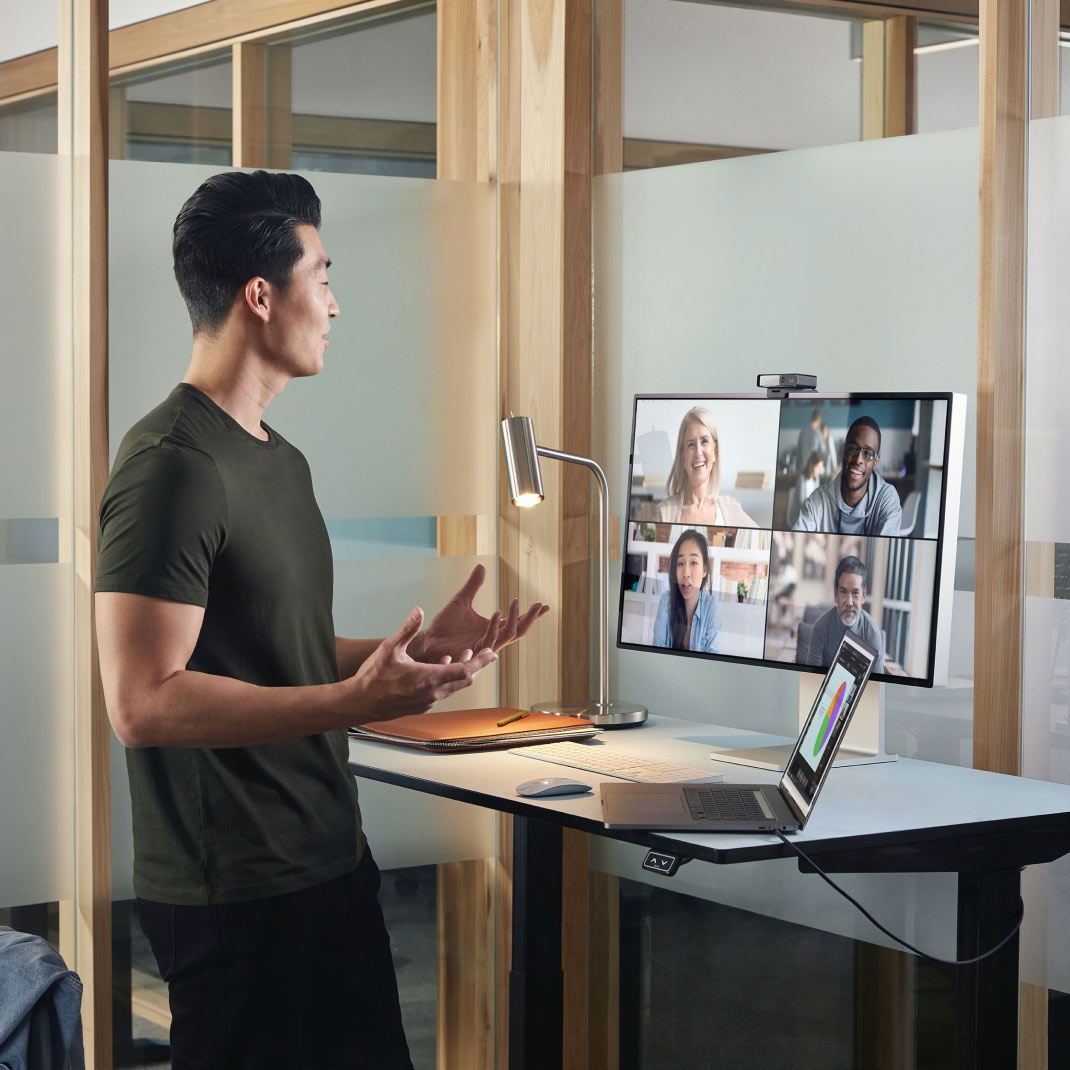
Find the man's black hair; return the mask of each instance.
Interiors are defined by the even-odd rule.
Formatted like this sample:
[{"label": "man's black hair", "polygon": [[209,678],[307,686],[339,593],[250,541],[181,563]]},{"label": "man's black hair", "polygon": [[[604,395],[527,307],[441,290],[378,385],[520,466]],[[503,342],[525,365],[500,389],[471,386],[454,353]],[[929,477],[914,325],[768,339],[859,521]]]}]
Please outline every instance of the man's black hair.
[{"label": "man's black hair", "polygon": [[878,440],[878,453],[880,452],[881,436],[881,432],[879,426],[875,420],[871,417],[863,415],[857,418],[850,426],[847,433],[846,439],[850,439],[852,432],[859,427],[865,427],[871,429],[876,433]]},{"label": "man's black hair", "polygon": [[318,229],[321,221],[320,201],[309,181],[295,174],[274,174],[259,170],[251,173],[231,172],[214,175],[201,184],[180,210],[173,228],[174,274],[190,315],[194,333],[215,330],[225,322],[236,296],[249,279],[260,276],[285,291],[293,269],[303,252],[295,227],[306,223]]},{"label": "man's black hair", "polygon": [[867,587],[867,567],[858,557],[851,555],[843,558],[839,561],[835,574],[834,589],[838,589],[841,576],[845,573],[857,574],[861,577],[863,587]]}]

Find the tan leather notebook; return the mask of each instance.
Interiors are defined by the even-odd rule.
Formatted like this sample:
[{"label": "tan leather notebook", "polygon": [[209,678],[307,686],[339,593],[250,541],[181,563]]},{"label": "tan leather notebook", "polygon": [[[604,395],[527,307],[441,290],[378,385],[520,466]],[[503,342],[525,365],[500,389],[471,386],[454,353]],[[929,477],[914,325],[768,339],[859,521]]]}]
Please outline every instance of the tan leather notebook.
[{"label": "tan leather notebook", "polygon": [[[601,729],[584,719],[498,707],[494,708],[438,712],[405,716],[390,720],[369,723],[348,729],[351,737],[439,751],[488,748],[498,746],[514,746],[525,743],[582,738],[600,733]],[[523,717],[499,727],[497,722],[522,713]]]}]

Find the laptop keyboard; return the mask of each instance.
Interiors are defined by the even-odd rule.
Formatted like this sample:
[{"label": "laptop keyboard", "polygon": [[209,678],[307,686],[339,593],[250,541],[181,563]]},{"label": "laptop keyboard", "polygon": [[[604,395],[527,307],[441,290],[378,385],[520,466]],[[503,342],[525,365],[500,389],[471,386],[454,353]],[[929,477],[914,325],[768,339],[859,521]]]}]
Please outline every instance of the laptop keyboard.
[{"label": "laptop keyboard", "polygon": [[767,816],[755,798],[755,792],[751,789],[740,790],[729,787],[719,787],[685,786],[683,790],[687,804],[695,820],[718,820],[743,821],[760,823],[767,820]]},{"label": "laptop keyboard", "polygon": [[599,773],[634,782],[649,783],[672,783],[701,780],[720,781],[725,778],[708,770],[691,767],[668,761],[614,751],[607,746],[568,741],[512,748],[512,753],[585,771]]}]

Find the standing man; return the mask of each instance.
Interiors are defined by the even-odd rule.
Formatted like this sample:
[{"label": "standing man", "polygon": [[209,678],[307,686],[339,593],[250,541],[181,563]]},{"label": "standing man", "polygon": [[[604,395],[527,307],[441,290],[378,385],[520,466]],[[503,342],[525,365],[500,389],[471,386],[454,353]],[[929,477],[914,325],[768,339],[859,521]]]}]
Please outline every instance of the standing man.
[{"label": "standing man", "polygon": [[884,644],[882,632],[863,606],[867,596],[867,570],[865,564],[856,556],[846,556],[838,563],[834,583],[835,606],[820,617],[815,623],[810,637],[805,664],[824,667],[831,664],[844,634],[848,629],[879,652],[874,664],[873,673],[884,672]]},{"label": "standing man", "polygon": [[193,356],[183,381],[125,435],[100,506],[96,615],[101,672],[110,720],[127,753],[134,826],[134,882],[141,920],[170,993],[173,1067],[203,1070],[274,1067],[410,1069],[387,933],[377,899],[379,876],[361,828],[355,783],[348,770],[347,726],[424,711],[472,681],[504,645],[522,636],[547,607],[482,618],[471,605],[485,575],[482,565],[424,631],[419,607],[387,639],[346,639],[334,635],[332,552],[304,456],[261,418],[289,380],[319,373],[338,306],[329,286],[317,195],[303,177],[262,172],[219,174],[203,183],[181,209],[174,227],[174,269],[193,327]]},{"label": "standing man", "polygon": [[809,425],[801,430],[798,437],[796,448],[796,469],[801,472],[807,465],[814,452],[819,453],[827,468],[831,467],[833,459],[828,451],[828,445],[822,433],[822,418],[823,414],[821,408],[815,408],[812,412]]},{"label": "standing man", "polygon": [[875,469],[880,456],[881,432],[875,420],[868,416],[861,416],[850,425],[844,445],[840,479],[820,486],[806,499],[793,526],[793,530],[835,533],[894,536],[900,533],[902,509],[896,489],[886,482]]}]

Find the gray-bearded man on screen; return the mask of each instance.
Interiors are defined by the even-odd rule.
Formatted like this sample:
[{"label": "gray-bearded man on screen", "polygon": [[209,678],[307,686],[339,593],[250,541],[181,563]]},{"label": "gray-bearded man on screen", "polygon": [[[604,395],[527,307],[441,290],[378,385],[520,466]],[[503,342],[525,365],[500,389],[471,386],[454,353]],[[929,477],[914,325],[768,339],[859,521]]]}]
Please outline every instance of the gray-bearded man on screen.
[{"label": "gray-bearded man on screen", "polygon": [[834,581],[835,606],[818,619],[812,630],[804,664],[825,667],[832,663],[844,634],[850,630],[879,652],[872,672],[884,672],[884,646],[883,635],[873,619],[863,608],[867,593],[867,568],[858,557],[848,556],[839,561]]}]

